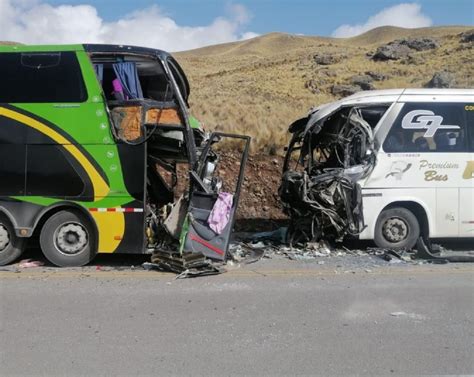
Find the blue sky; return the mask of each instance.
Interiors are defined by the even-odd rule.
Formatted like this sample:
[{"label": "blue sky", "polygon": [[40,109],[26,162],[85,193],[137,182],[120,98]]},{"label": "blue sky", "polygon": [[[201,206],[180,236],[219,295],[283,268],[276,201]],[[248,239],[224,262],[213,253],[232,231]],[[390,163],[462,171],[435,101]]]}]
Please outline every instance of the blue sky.
[{"label": "blue sky", "polygon": [[211,0],[192,1],[188,0],[126,0],[0,0],[0,40],[8,40],[31,44],[88,43],[109,43],[139,45],[172,51],[180,51],[215,44],[241,40],[276,31],[297,34],[348,37],[354,36],[378,26],[389,25],[412,28],[436,25],[474,25],[474,0],[421,0],[415,1],[373,0],[331,0],[327,1],[305,0],[227,0],[223,1]]},{"label": "blue sky", "polygon": [[[253,16],[247,25],[248,29],[261,34],[275,31],[313,35],[329,35],[342,24],[362,23],[369,17],[385,8],[399,4],[405,1],[381,0],[334,0],[328,1],[306,0],[243,0],[235,2],[245,6]],[[103,18],[108,21],[116,20],[137,9],[146,8],[154,4],[158,5],[162,10],[179,24],[193,26],[207,25],[217,17],[225,15],[227,6],[231,1],[205,0],[163,0],[159,1],[147,0],[100,0],[94,1],[62,0],[49,0],[49,4],[90,4],[95,6]],[[474,25],[474,0],[423,0],[415,2],[421,5],[423,12],[432,19],[434,25]]]}]

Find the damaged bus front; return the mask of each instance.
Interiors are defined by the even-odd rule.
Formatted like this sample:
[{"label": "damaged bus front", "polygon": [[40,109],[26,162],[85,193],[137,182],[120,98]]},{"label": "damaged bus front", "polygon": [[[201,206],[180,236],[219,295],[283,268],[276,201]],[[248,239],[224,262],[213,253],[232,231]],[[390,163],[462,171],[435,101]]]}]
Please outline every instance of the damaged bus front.
[{"label": "damaged bus front", "polygon": [[286,212],[291,217],[291,225],[289,229],[289,242],[298,243],[324,238],[341,239],[346,235],[357,235],[364,229],[361,190],[358,182],[369,174],[375,163],[373,126],[366,120],[370,117],[371,122],[378,121],[385,111],[387,107],[371,108],[343,106],[335,109],[328,114],[321,114],[323,110],[314,110],[308,117],[298,120],[290,126],[290,131],[293,135],[286,155],[280,195]]},{"label": "damaged bus front", "polygon": [[362,92],[315,109],[308,116],[293,123],[289,129],[292,134],[284,165],[280,194],[284,209],[290,218],[288,237],[291,243],[302,243],[324,239],[341,240],[348,235],[373,241],[380,247],[395,249],[412,249],[419,238],[474,237],[474,193],[472,175],[474,140],[472,101],[474,97],[474,91],[469,89],[395,89],[390,90]]},{"label": "damaged bus front", "polygon": [[[86,265],[97,253],[150,253],[157,250],[202,254],[213,259],[225,260],[238,201],[250,139],[246,136],[205,133],[198,121],[190,115],[188,105],[189,85],[183,70],[172,56],[163,51],[138,47],[107,45],[73,45],[69,46],[0,46],[0,63],[2,82],[0,90],[0,220],[0,264],[10,263],[21,255],[29,238],[38,234],[42,251],[52,263],[62,266]],[[238,183],[232,188],[221,179],[219,141],[229,137],[240,142],[241,157]]]}]

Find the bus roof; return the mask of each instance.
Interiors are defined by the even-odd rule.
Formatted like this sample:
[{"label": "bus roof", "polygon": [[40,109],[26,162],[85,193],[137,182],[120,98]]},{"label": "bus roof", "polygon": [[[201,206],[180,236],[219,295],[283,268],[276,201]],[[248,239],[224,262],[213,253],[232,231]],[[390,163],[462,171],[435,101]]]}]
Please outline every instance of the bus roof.
[{"label": "bus roof", "polygon": [[170,54],[162,50],[136,46],[104,44],[79,44],[57,45],[31,45],[14,44],[10,45],[0,45],[0,52],[50,52],[73,51],[85,51],[91,53],[108,53],[112,54],[117,53],[126,53],[142,55],[168,57]]}]

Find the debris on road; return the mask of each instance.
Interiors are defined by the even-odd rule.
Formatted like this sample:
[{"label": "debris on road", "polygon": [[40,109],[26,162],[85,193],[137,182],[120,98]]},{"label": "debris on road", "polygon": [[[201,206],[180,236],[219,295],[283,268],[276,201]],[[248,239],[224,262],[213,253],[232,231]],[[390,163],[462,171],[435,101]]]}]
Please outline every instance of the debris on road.
[{"label": "debris on road", "polygon": [[176,273],[179,275],[175,278],[181,278],[201,276],[214,275],[225,272],[225,270],[215,263],[206,258],[202,254],[194,253],[186,253],[180,254],[179,252],[167,251],[155,251],[151,258],[151,262],[146,262],[142,264],[142,267],[147,270],[156,270]]},{"label": "debris on road", "polygon": [[421,236],[417,242],[417,251],[415,255],[416,258],[424,259],[428,262],[433,263],[447,263],[451,262],[456,263],[470,263],[474,262],[474,255],[465,253],[461,254],[452,254],[450,255],[446,253],[446,250],[438,245],[433,245],[429,242],[426,242]]},{"label": "debris on road", "polygon": [[25,260],[21,260],[18,265],[19,268],[31,268],[40,267],[44,265],[44,262],[36,260],[28,259],[23,259]]},{"label": "debris on road", "polygon": [[424,316],[419,314],[413,313],[409,313],[402,311],[397,311],[399,312],[394,312],[390,313],[391,316],[396,317],[406,317],[411,319],[420,320],[424,320],[427,318]]}]

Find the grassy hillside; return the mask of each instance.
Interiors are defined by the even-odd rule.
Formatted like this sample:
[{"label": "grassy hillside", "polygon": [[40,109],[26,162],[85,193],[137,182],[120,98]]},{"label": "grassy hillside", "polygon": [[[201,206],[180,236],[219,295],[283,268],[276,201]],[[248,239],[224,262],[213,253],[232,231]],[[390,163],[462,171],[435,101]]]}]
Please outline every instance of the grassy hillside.
[{"label": "grassy hillside", "polygon": [[[432,28],[408,29],[393,27],[382,27],[353,38],[339,39],[324,37],[290,35],[281,33],[272,33],[249,40],[212,46],[174,54],[186,71],[191,83],[191,95],[190,102],[193,114],[204,123],[207,129],[249,134],[254,137],[253,152],[280,153],[288,141],[287,127],[294,120],[305,115],[311,107],[339,98],[343,94],[333,95],[332,86],[339,84],[351,84],[353,76],[362,75],[369,71],[383,76],[382,80],[370,83],[376,89],[411,87],[423,87],[437,71],[449,71],[455,76],[455,87],[474,87],[473,64],[473,43],[460,43],[460,34],[473,28],[460,26],[449,26]],[[434,37],[439,44],[438,48],[422,51],[413,51],[409,57],[395,61],[375,61],[370,58],[378,47],[397,39]],[[326,55],[335,61],[323,66],[314,60],[314,55]]]},{"label": "grassy hillside", "polygon": [[[376,89],[407,87],[423,87],[437,71],[450,71],[455,77],[457,87],[474,87],[472,44],[461,43],[459,34],[472,28],[455,26],[434,28],[406,29],[391,27],[377,28],[357,37],[345,39],[301,36],[273,33],[245,41],[213,46],[175,54],[187,73],[191,83],[191,110],[209,129],[250,134],[254,137],[254,152],[280,153],[287,142],[287,126],[294,120],[306,114],[310,107],[336,99],[332,92],[332,86],[336,84],[350,84],[352,77],[370,71],[386,76],[384,80],[372,82]],[[409,37],[435,37],[441,47],[430,50],[411,53],[411,58],[384,62],[373,61],[370,56],[379,46],[394,40]],[[320,65],[313,60],[316,54],[331,55],[336,62],[328,65]]]}]

